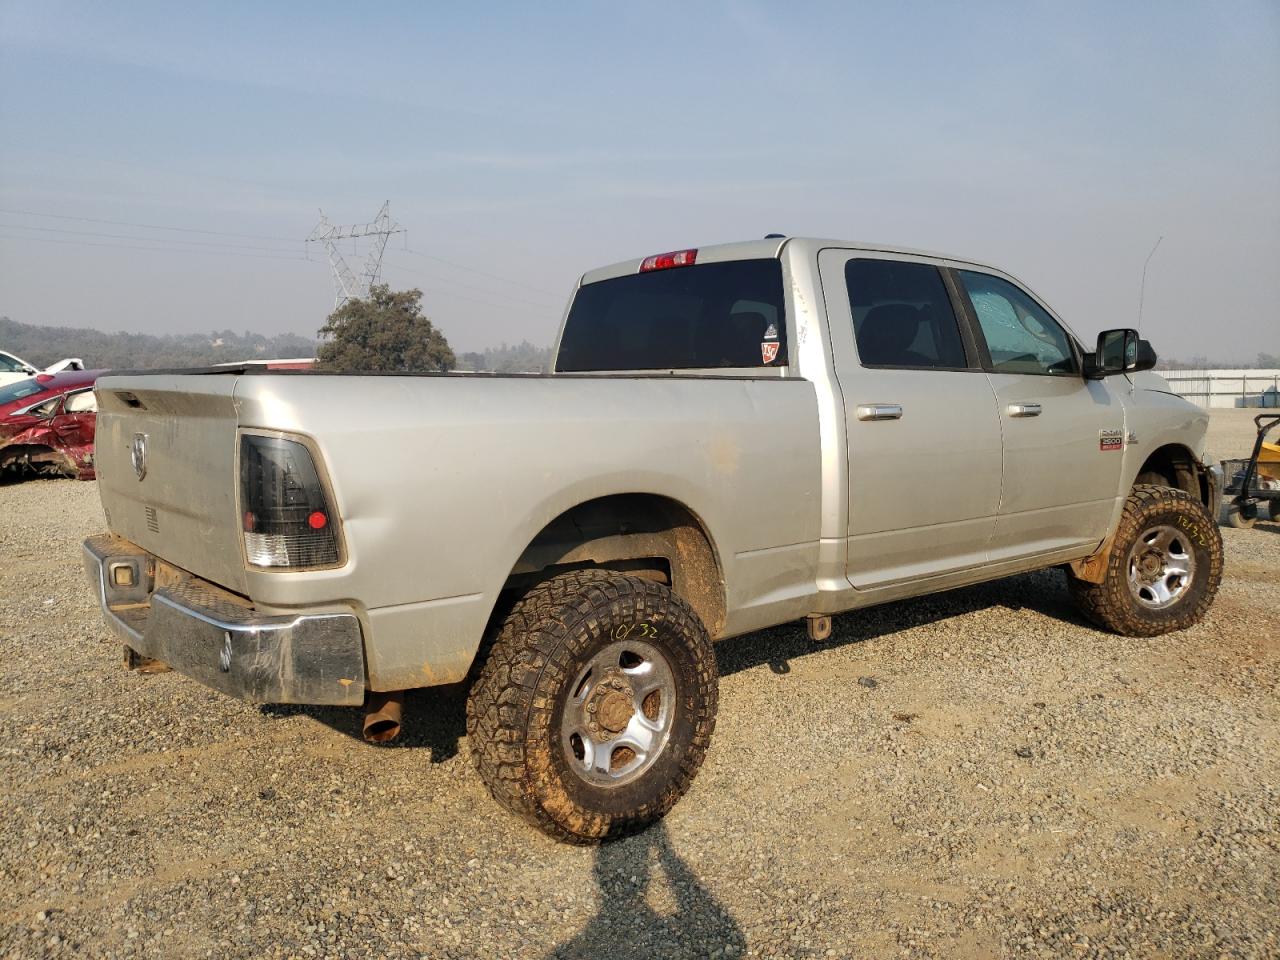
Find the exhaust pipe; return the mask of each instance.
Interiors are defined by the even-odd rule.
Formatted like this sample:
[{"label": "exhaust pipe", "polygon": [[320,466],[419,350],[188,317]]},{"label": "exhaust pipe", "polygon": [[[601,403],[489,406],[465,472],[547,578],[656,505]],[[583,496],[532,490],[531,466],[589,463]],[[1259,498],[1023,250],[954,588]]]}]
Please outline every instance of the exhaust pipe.
[{"label": "exhaust pipe", "polygon": [[380,743],[391,741],[400,734],[404,691],[389,691],[379,692],[371,691],[366,695],[363,735],[366,741]]}]

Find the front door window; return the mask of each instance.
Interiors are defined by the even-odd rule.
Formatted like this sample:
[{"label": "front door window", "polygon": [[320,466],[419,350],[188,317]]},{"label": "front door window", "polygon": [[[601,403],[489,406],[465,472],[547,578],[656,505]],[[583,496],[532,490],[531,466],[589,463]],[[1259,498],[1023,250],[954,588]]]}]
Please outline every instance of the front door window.
[{"label": "front door window", "polygon": [[1078,374],[1075,355],[1067,333],[1042,307],[1016,286],[996,276],[970,271],[956,271],[969,299],[989,349],[993,371],[1000,373],[1074,376]]}]

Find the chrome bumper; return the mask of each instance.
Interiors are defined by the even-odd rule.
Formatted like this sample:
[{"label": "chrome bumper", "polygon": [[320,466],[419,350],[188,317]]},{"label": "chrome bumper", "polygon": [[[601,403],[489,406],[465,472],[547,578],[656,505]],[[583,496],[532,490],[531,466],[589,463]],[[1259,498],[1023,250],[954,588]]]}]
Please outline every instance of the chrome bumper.
[{"label": "chrome bumper", "polygon": [[127,647],[228,695],[255,702],[360,705],[366,693],[361,625],[354,613],[327,613],[264,616],[247,602],[185,572],[164,578],[165,584],[156,586],[156,559],[129,541],[105,533],[83,542],[86,571],[109,627]]}]

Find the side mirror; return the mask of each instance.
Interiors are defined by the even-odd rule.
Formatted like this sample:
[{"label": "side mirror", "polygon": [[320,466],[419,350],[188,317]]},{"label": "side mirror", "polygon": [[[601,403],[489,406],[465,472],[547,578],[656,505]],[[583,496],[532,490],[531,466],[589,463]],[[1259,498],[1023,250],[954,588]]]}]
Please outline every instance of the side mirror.
[{"label": "side mirror", "polygon": [[1157,356],[1148,341],[1141,339],[1134,328],[1118,328],[1101,332],[1097,337],[1096,352],[1085,355],[1085,375],[1091,379],[1100,379],[1109,376],[1152,369],[1157,361]]},{"label": "side mirror", "polygon": [[35,368],[25,364],[22,368],[22,372],[23,372],[29,376],[35,376],[39,371]]}]

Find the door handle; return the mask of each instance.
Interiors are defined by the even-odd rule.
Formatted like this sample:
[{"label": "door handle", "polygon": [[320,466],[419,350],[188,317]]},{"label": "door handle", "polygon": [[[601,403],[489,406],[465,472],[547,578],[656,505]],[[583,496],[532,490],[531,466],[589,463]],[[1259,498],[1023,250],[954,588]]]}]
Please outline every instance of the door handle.
[{"label": "door handle", "polygon": [[1042,411],[1040,403],[1028,402],[1030,403],[1018,403],[1010,404],[1007,409],[1009,416],[1014,417],[1032,417],[1039,416]]},{"label": "door handle", "polygon": [[862,421],[885,420],[894,420],[902,418],[903,408],[898,404],[866,404],[857,406],[856,413],[858,420]]}]

